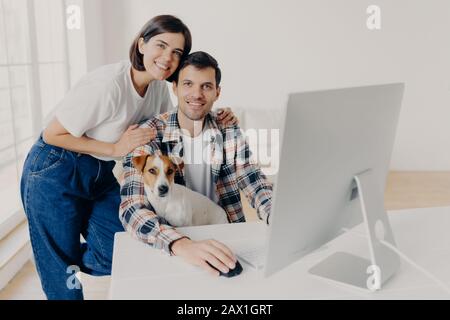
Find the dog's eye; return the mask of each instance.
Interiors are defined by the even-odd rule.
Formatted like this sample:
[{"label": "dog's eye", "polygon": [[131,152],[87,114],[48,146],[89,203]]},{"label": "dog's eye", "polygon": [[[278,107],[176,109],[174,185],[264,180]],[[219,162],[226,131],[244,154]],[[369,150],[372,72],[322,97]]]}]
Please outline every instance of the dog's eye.
[{"label": "dog's eye", "polygon": [[156,175],[157,174],[155,169],[154,168],[150,168],[152,169],[149,169],[149,172],[154,175]]},{"label": "dog's eye", "polygon": [[174,171],[171,169],[170,168],[167,172],[168,176],[169,175],[173,174]]}]

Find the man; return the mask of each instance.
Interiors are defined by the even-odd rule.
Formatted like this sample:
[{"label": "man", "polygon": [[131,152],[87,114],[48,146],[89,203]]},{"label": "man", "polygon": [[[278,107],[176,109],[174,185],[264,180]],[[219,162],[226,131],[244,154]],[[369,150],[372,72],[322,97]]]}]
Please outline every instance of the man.
[{"label": "man", "polygon": [[183,169],[176,172],[175,182],[183,185],[210,198],[224,209],[230,222],[245,222],[239,191],[243,191],[252,207],[256,209],[259,217],[267,222],[271,210],[272,187],[258,166],[250,162],[250,150],[238,126],[223,128],[217,123],[215,114],[210,111],[220,94],[221,72],[215,59],[205,52],[196,52],[189,55],[185,61],[181,63],[178,75],[173,83],[173,90],[178,99],[178,106],[176,110],[159,115],[145,122],[141,127],[154,128],[157,132],[156,139],[144,146],[138,148],[123,160],[124,178],[121,183],[121,195],[120,218],[126,230],[142,241],[162,250],[171,255],[180,256],[190,263],[201,267],[214,275],[220,275],[211,265],[224,273],[235,267],[236,258],[229,248],[216,240],[193,241],[181,234],[155,213],[151,206],[146,204],[142,175],[133,167],[132,158],[146,154],[153,154],[160,151],[174,159],[182,159],[184,163]]}]

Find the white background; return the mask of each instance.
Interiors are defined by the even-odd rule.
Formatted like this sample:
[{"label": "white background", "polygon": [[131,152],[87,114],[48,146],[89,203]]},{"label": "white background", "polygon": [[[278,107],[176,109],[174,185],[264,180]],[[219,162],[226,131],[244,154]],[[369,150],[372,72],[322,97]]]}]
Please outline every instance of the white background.
[{"label": "white background", "polygon": [[[323,0],[317,1],[281,0],[277,1],[245,0],[212,1],[200,0],[185,1],[181,0],[90,0],[84,5],[89,7],[87,18],[88,70],[105,63],[112,63],[128,57],[128,48],[134,36],[146,21],[155,15],[167,13],[177,15],[189,26],[193,36],[193,50],[204,50],[216,57],[223,69],[222,97],[217,104],[242,108],[282,108],[289,92],[393,82],[406,82],[406,91],[391,166],[391,170],[450,170],[450,1],[446,0],[371,0]],[[367,7],[374,4],[381,8],[381,30],[371,31],[366,28]]]}]

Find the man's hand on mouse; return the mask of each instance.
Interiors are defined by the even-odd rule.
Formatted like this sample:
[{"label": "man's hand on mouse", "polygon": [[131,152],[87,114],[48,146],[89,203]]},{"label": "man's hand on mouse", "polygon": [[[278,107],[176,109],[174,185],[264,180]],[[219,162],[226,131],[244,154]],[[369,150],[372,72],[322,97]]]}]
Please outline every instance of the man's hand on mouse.
[{"label": "man's hand on mouse", "polygon": [[[172,245],[171,249],[173,254],[182,258],[189,263],[201,267],[212,275],[219,276],[220,274],[214,267],[226,274],[229,270],[235,268],[236,258],[232,251],[222,243],[215,240],[210,240],[194,241],[187,238],[183,238],[175,241]],[[212,265],[213,267],[211,267],[208,263]]]}]

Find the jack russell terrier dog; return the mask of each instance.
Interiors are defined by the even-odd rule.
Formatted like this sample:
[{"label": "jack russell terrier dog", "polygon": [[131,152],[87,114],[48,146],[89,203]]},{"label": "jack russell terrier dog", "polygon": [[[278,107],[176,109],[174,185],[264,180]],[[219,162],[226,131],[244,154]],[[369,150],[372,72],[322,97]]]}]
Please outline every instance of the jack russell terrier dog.
[{"label": "jack russell terrier dog", "polygon": [[[204,225],[211,224],[224,224],[229,222],[225,211],[207,197],[184,186],[174,183],[174,178],[177,167],[168,156],[158,154],[153,155],[145,155],[132,158],[133,166],[143,175],[145,192],[148,199],[155,211],[157,215],[162,217],[175,227]],[[183,164],[179,164],[179,170],[183,170]]]}]

